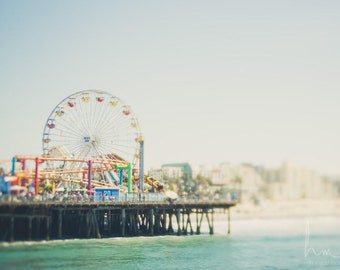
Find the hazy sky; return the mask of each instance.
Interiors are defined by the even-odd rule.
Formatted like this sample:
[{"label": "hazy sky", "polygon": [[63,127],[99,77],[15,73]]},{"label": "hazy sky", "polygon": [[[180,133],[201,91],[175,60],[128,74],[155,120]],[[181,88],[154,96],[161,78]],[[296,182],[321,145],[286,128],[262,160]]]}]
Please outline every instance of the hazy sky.
[{"label": "hazy sky", "polygon": [[224,162],[250,162],[271,167],[277,166],[284,160],[289,159],[303,166],[314,167],[323,173],[340,173],[340,12],[340,0],[266,1],[208,1],[188,0],[174,1],[84,1],[30,1],[0,0],[0,90],[1,96],[0,117],[0,159],[7,159],[16,154],[38,155],[42,153],[42,133],[49,114],[60,101],[77,91],[88,89],[104,90],[118,96],[131,106],[138,117],[145,139],[145,163],[147,167],[173,162],[205,163],[215,165]]}]

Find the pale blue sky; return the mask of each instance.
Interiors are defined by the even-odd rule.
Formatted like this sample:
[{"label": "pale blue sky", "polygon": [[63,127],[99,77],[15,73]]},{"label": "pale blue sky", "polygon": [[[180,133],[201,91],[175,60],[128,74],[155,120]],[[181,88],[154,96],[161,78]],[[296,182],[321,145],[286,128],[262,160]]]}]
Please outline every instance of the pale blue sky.
[{"label": "pale blue sky", "polygon": [[1,135],[0,146],[0,159],[10,158],[16,154],[40,154],[43,129],[46,121],[53,108],[63,99],[77,91],[88,89],[104,90],[118,96],[131,106],[138,117],[145,139],[145,167],[160,165],[164,163],[185,161],[194,164],[206,163],[216,165],[222,162],[250,162],[271,167],[277,166],[284,160],[289,159],[302,166],[314,167],[323,173],[340,173],[340,90],[340,34],[340,2],[335,0],[277,1],[191,1],[26,1],[0,0],[0,91],[1,95],[0,118]]}]

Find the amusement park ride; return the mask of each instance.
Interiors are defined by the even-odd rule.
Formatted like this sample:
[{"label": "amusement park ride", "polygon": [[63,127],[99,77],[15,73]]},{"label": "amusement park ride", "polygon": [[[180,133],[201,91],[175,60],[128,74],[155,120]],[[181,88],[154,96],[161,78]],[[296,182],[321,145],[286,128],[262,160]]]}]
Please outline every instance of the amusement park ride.
[{"label": "amusement park ride", "polygon": [[42,138],[43,153],[40,157],[16,155],[12,160],[12,167],[11,176],[4,177],[10,182],[11,190],[17,190],[24,189],[37,195],[49,188],[51,193],[66,191],[72,191],[81,190],[88,194],[96,193],[97,189],[114,189],[125,193],[144,192],[144,181],[159,192],[165,193],[169,198],[176,199],[174,192],[166,192],[162,184],[151,176],[144,175],[144,141],[137,118],[129,106],[117,97],[103,91],[93,90],[87,90],[74,93],[63,100],[52,110],[46,122]]}]

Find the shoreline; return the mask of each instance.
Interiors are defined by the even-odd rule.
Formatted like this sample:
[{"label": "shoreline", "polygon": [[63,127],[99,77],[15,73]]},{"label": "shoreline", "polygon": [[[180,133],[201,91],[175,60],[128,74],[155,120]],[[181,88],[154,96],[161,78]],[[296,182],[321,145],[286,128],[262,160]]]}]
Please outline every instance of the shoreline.
[{"label": "shoreline", "polygon": [[329,216],[340,217],[340,199],[300,199],[298,200],[272,200],[262,201],[259,205],[255,205],[250,203],[242,203],[238,204],[230,209],[231,219],[236,220],[250,219],[259,218],[283,218],[306,217],[316,217]]},{"label": "shoreline", "polygon": [[[242,203],[230,208],[230,228],[231,232],[230,236],[287,236],[296,235],[305,236],[308,230],[313,235],[339,234],[340,222],[340,199],[325,199],[321,200],[303,199],[302,200],[268,201],[264,201],[257,205],[249,203]],[[227,235],[228,223],[228,214],[227,211],[224,213],[215,213],[214,217],[216,234],[223,235]]]}]

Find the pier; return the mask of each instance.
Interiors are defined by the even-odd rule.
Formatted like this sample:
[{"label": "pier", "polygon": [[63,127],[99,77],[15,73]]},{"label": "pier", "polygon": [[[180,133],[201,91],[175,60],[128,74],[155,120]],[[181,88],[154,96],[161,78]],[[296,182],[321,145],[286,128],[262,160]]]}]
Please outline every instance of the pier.
[{"label": "pier", "polygon": [[[45,124],[42,139],[44,152],[39,156],[30,156],[16,155],[5,165],[6,170],[0,167],[0,241],[4,242],[61,239],[144,236],[201,234],[203,224],[207,224],[209,233],[214,234],[214,213],[217,209],[228,211],[228,233],[230,233],[230,207],[235,205],[236,201],[197,200],[202,194],[197,192],[199,184],[195,183],[190,165],[186,163],[167,164],[166,166],[177,167],[176,171],[182,172],[172,184],[168,178],[164,184],[157,179],[164,179],[162,174],[157,177],[145,173],[144,162],[144,139],[136,117],[130,107],[117,97],[100,90],[83,90],[75,93],[65,98],[54,107]],[[204,194],[208,194],[212,198],[211,192],[205,190]],[[203,179],[206,185],[209,179]],[[12,164],[9,172],[8,164]]]},{"label": "pier", "polygon": [[214,234],[214,212],[219,211],[225,211],[228,224],[226,231],[230,234],[230,208],[235,206],[236,202],[230,201],[179,201],[171,202],[159,201],[153,202],[129,201],[107,202],[41,202],[37,201],[25,202],[11,202],[1,201],[0,206],[0,241],[4,242],[23,241],[35,241],[57,239],[90,238],[119,237],[174,235],[200,234],[203,222],[207,224],[209,229],[208,234]]}]

